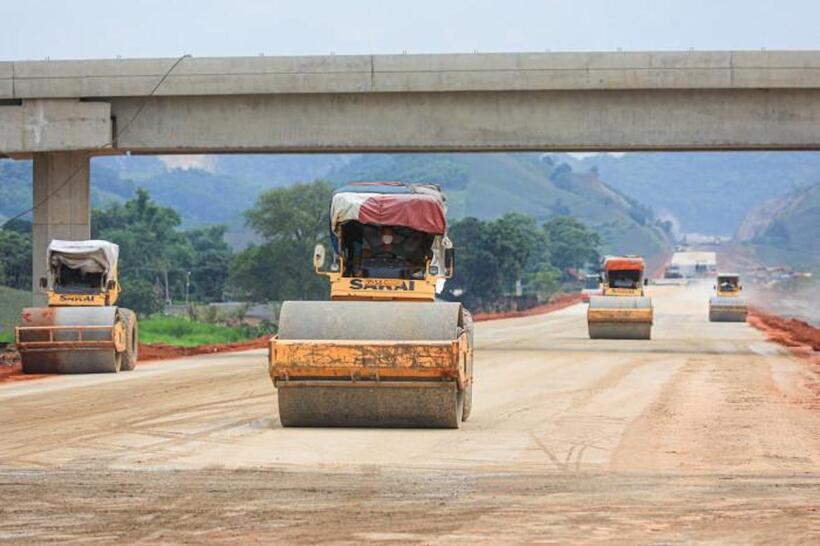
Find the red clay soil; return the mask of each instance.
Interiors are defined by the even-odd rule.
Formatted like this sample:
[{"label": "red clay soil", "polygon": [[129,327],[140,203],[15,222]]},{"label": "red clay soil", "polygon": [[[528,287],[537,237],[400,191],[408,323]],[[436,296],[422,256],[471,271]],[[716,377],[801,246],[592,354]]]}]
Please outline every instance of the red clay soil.
[{"label": "red clay soil", "polygon": [[19,354],[15,351],[7,350],[5,351],[0,351],[0,384],[4,383],[24,381],[35,379],[41,379],[49,376],[40,374],[22,374],[21,365],[19,358]]},{"label": "red clay soil", "polygon": [[19,362],[11,365],[4,365],[0,366],[0,384],[7,383],[25,381],[36,379],[40,379],[50,377],[46,375],[34,374],[23,374]]},{"label": "red clay soil", "polygon": [[[165,360],[189,356],[264,348],[268,346],[270,337],[266,336],[247,341],[221,345],[208,345],[193,347],[178,347],[161,344],[140,344],[139,353],[139,359],[140,363],[151,361]],[[0,384],[46,378],[55,376],[44,374],[23,374],[18,353],[9,350],[0,354]]]},{"label": "red clay soil", "polygon": [[758,308],[753,307],[749,309],[748,323],[766,334],[769,340],[790,348],[794,355],[810,359],[816,364],[820,364],[820,329],[798,319],[786,318],[765,312]]},{"label": "red clay soil", "polygon": [[192,347],[180,347],[163,344],[140,344],[139,351],[139,362],[143,361],[164,360],[189,356],[215,353],[240,351],[254,349],[266,348],[269,344],[270,336],[264,336],[257,338],[241,342],[227,344],[207,345]]},{"label": "red clay soil", "polygon": [[[162,344],[139,344],[139,363],[166,360],[196,355],[230,352],[265,348],[269,345],[270,335],[241,342],[227,344],[207,345],[192,347],[181,347]],[[504,318],[520,317],[548,313],[581,302],[581,293],[560,295],[547,304],[537,306],[524,311],[489,313],[481,313],[474,316],[474,321],[483,321]],[[49,375],[23,374],[19,360],[19,355],[13,351],[0,352],[0,384],[53,377]]]},{"label": "red clay soil", "polygon": [[536,306],[526,310],[518,311],[495,312],[479,313],[472,316],[475,322],[539,315],[556,311],[570,306],[582,302],[582,296],[580,292],[565,294],[560,295],[551,299],[549,303]]}]

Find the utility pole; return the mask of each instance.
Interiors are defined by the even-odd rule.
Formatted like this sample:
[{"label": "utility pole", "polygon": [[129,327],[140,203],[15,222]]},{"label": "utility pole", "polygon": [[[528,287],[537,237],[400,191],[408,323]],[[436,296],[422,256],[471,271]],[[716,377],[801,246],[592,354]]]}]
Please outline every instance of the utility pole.
[{"label": "utility pole", "polygon": [[171,303],[170,291],[169,289],[168,272],[167,267],[165,267],[163,271],[164,277],[165,293],[165,297],[166,305],[170,305]]}]

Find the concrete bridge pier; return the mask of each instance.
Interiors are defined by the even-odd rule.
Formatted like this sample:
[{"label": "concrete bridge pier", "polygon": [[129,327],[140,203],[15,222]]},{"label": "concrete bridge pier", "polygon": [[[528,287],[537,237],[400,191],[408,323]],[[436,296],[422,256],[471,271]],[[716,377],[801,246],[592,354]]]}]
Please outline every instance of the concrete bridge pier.
[{"label": "concrete bridge pier", "polygon": [[46,305],[45,291],[40,287],[39,280],[47,273],[46,254],[48,245],[52,239],[81,240],[90,238],[90,217],[91,213],[90,192],[90,154],[85,151],[33,153],[33,201],[35,208],[33,215],[33,302],[35,306]]}]

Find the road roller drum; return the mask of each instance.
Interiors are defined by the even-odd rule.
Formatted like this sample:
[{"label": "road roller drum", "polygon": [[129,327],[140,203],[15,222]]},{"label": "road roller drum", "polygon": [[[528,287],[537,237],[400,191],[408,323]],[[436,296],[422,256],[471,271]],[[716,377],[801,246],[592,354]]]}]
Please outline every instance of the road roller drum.
[{"label": "road roller drum", "polygon": [[738,297],[732,297],[712,296],[709,302],[709,320],[712,322],[746,322],[747,314],[747,306],[745,300]]},{"label": "road roller drum", "polygon": [[279,334],[271,343],[271,375],[278,390],[280,420],[284,426],[430,427],[457,428],[464,417],[465,397],[470,394],[471,348],[472,325],[459,303],[393,302],[293,302],[284,302],[280,315]]},{"label": "road roller drum", "polygon": [[653,311],[651,298],[645,296],[638,297],[591,296],[588,311],[588,322],[590,339],[650,339],[653,320]]},{"label": "road roller drum", "polygon": [[127,325],[117,307],[55,307],[51,308],[27,308],[22,311],[20,325],[16,331],[16,345],[21,356],[22,368],[25,373],[80,373],[117,372],[122,368],[123,356],[128,352],[129,344],[133,344]]}]

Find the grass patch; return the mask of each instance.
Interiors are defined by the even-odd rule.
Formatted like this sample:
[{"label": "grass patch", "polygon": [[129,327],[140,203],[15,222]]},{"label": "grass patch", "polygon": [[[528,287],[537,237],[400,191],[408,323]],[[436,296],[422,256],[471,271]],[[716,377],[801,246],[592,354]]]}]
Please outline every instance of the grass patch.
[{"label": "grass patch", "polygon": [[18,323],[22,309],[32,305],[32,297],[31,292],[15,289],[4,286],[0,286],[0,342],[11,342],[13,339],[14,328]]},{"label": "grass patch", "polygon": [[263,334],[256,328],[245,326],[225,326],[216,324],[193,321],[183,317],[165,316],[158,315],[139,320],[139,334],[141,343],[161,343],[174,346],[189,347],[204,345],[233,343],[255,338]]}]

